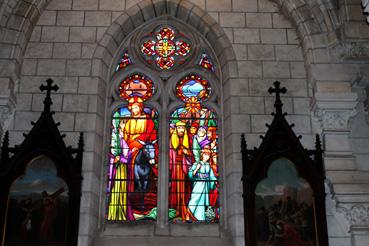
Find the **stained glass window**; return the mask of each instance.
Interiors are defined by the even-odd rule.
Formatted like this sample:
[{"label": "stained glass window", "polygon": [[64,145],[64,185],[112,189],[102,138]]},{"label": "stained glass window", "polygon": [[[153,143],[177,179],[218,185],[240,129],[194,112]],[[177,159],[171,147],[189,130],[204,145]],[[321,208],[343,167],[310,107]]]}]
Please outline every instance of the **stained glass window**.
[{"label": "stained glass window", "polygon": [[208,69],[214,72],[215,70],[215,69],[211,60],[208,55],[204,52],[203,52],[201,56],[201,58],[199,62],[199,65],[204,68]]},{"label": "stained glass window", "polygon": [[125,52],[124,52],[121,58],[122,59],[120,59],[115,71],[118,72],[116,71],[122,70],[128,66],[128,65],[132,64],[132,62],[127,51]]},{"label": "stained glass window", "polygon": [[151,62],[153,58],[156,65],[161,69],[166,70],[170,69],[174,66],[176,58],[185,57],[191,50],[191,46],[188,41],[183,40],[183,38],[177,39],[177,35],[173,28],[167,26],[161,27],[155,32],[155,38],[151,37],[147,40],[141,45],[141,51],[144,56]]},{"label": "stained glass window", "polygon": [[170,115],[170,139],[169,143],[170,147],[169,152],[170,157],[169,164],[169,217],[172,222],[217,222],[219,219],[218,178],[219,174],[218,169],[218,149],[217,120],[215,112],[202,104],[210,96],[211,88],[208,81],[196,75],[189,75],[179,81],[176,87],[176,94],[184,103],[183,107],[177,109]]},{"label": "stained glass window", "polygon": [[119,108],[113,113],[112,118],[110,148],[107,178],[107,206],[106,216],[109,221],[116,221],[156,220],[157,214],[157,188],[158,166],[158,112],[153,108],[145,106],[145,101],[152,96],[155,91],[152,81],[143,75],[136,74],[126,78],[121,82],[120,89],[120,97],[126,100],[127,105]]}]

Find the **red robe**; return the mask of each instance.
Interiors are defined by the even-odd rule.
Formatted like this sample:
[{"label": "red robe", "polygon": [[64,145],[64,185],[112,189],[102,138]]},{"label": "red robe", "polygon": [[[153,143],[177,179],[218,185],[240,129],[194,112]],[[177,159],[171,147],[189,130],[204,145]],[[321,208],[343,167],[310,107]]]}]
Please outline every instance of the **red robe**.
[{"label": "red robe", "polygon": [[[190,196],[191,188],[188,181],[188,170],[192,163],[190,154],[190,150],[183,145],[183,138],[179,138],[180,142],[179,146],[175,150],[171,144],[170,153],[170,164],[169,162],[170,170],[169,203],[169,208],[174,208],[178,212],[178,216],[185,220],[187,212],[187,207]],[[187,154],[183,153],[185,148],[188,152]]]},{"label": "red robe", "polygon": [[[157,134],[154,121],[147,114],[142,114],[141,116],[135,117],[130,118],[127,122],[124,129],[124,140],[128,143],[129,148],[132,152],[132,156],[128,170],[131,170],[128,172],[127,179],[131,181],[128,182],[127,193],[129,194],[134,192],[134,166],[135,160],[140,149],[144,147],[138,140],[146,143],[153,141],[157,139]],[[145,196],[145,207],[149,209],[156,206],[156,184],[154,185],[150,185],[149,190]],[[151,166],[152,170],[152,175],[157,177],[158,172],[157,167]],[[156,150],[155,156],[158,157],[158,152],[157,143],[154,144]],[[132,205],[139,202],[137,201],[133,201]],[[147,207],[146,201],[151,204]],[[134,148],[137,148],[137,150],[133,151]],[[148,202],[146,198],[150,198]],[[144,212],[143,210],[139,213]]]}]

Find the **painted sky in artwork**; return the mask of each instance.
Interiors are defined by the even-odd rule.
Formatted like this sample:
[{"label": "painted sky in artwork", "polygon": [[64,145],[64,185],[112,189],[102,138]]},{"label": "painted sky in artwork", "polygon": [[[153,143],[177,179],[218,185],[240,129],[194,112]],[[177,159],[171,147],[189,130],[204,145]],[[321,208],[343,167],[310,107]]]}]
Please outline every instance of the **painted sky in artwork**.
[{"label": "painted sky in artwork", "polygon": [[[27,168],[25,175],[17,179],[13,184],[11,188],[11,195],[16,196],[21,196],[29,194],[36,193],[41,194],[42,191],[46,190],[49,194],[54,192],[63,186],[67,191],[67,186],[64,181],[56,176],[57,171],[53,163],[49,158],[43,157],[39,157],[31,162]],[[67,195],[67,192],[65,192],[61,195]]]},{"label": "painted sky in artwork", "polygon": [[[299,190],[310,187],[304,180],[299,178],[296,170],[293,163],[288,160],[284,158],[280,158],[282,159],[275,160],[269,168],[268,171],[268,178],[263,180],[257,185],[256,190],[256,194],[262,197],[272,195],[283,195],[283,191],[286,186]],[[272,175],[277,173],[279,175]]]}]

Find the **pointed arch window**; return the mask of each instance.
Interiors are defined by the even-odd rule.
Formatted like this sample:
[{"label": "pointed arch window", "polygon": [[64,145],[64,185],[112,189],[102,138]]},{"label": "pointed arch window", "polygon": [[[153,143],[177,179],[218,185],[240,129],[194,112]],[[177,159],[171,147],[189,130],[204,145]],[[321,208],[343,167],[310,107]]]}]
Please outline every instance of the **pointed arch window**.
[{"label": "pointed arch window", "polygon": [[[192,222],[217,223],[220,217],[219,192],[220,183],[218,131],[219,131],[217,102],[219,98],[217,88],[218,73],[211,57],[213,53],[203,53],[210,50],[206,43],[199,34],[193,32],[190,28],[179,23],[168,23],[168,18],[146,25],[137,32],[128,37],[123,46],[124,54],[117,58],[116,68],[112,74],[112,110],[110,123],[109,150],[106,172],[106,192],[105,213],[107,221],[134,221],[143,220],[171,222],[175,223]],[[159,201],[158,194],[166,199]]]},{"label": "pointed arch window", "polygon": [[120,92],[119,96],[127,102],[113,112],[111,127],[111,135],[107,183],[107,210],[106,215],[108,220],[129,221],[139,220],[149,218],[156,221],[156,215],[152,215],[156,209],[157,198],[158,148],[158,112],[153,108],[147,107],[144,102],[152,96],[155,90],[152,80],[143,75],[135,74],[125,78],[121,83],[119,88]]},{"label": "pointed arch window", "polygon": [[169,178],[169,218],[174,222],[190,222],[194,221],[205,222],[215,222],[219,220],[218,183],[218,153],[217,120],[216,113],[211,109],[203,105],[210,95],[211,89],[209,82],[198,75],[191,74],[185,77],[178,82],[176,88],[176,96],[183,102],[181,106],[171,113],[170,120],[170,132],[169,151],[170,155],[169,166],[170,177]]}]

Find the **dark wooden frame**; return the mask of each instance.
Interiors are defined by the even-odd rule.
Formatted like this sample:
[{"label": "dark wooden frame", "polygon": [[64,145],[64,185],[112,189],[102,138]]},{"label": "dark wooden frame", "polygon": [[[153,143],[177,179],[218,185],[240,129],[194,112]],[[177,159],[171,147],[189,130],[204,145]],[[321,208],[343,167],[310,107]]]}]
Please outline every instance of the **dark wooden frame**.
[{"label": "dark wooden frame", "polygon": [[274,84],[276,88],[269,88],[268,93],[276,93],[276,99],[275,104],[276,112],[271,114],[275,117],[270,125],[266,123],[268,130],[265,136],[259,136],[263,139],[260,146],[251,150],[247,149],[244,133],[241,137],[242,169],[243,194],[244,204],[245,238],[245,245],[250,246],[257,246],[255,213],[255,190],[258,183],[267,177],[267,171],[273,161],[283,157],[293,162],[297,170],[299,176],[307,181],[313,190],[315,214],[316,242],[318,246],[328,246],[328,239],[326,218],[325,197],[326,196],[324,183],[325,177],[325,173],[322,155],[322,150],[319,135],[316,136],[315,150],[308,150],[303,147],[299,140],[301,136],[297,137],[291,128],[295,125],[290,125],[285,118],[286,113],[282,113],[282,103],[280,99],[280,93],[286,93],[287,89],[279,87],[280,83],[276,81]]},{"label": "dark wooden frame", "polygon": [[58,129],[59,123],[55,123],[52,116],[55,113],[49,110],[52,103],[50,95],[51,90],[58,90],[57,85],[51,86],[53,80],[47,79],[47,86],[40,86],[41,91],[46,90],[47,94],[44,103],[44,110],[36,123],[31,122],[33,127],[29,134],[24,134],[25,138],[20,146],[9,147],[9,135],[6,131],[1,149],[0,168],[0,243],[4,246],[6,233],[6,218],[8,206],[9,193],[12,183],[18,178],[24,175],[28,164],[35,158],[42,156],[49,157],[54,163],[56,167],[58,177],[64,180],[68,187],[68,216],[66,232],[65,245],[77,245],[79,224],[80,204],[82,176],[81,171],[84,142],[82,132],[80,135],[77,148],[66,147],[63,139],[66,135],[61,135]]}]

